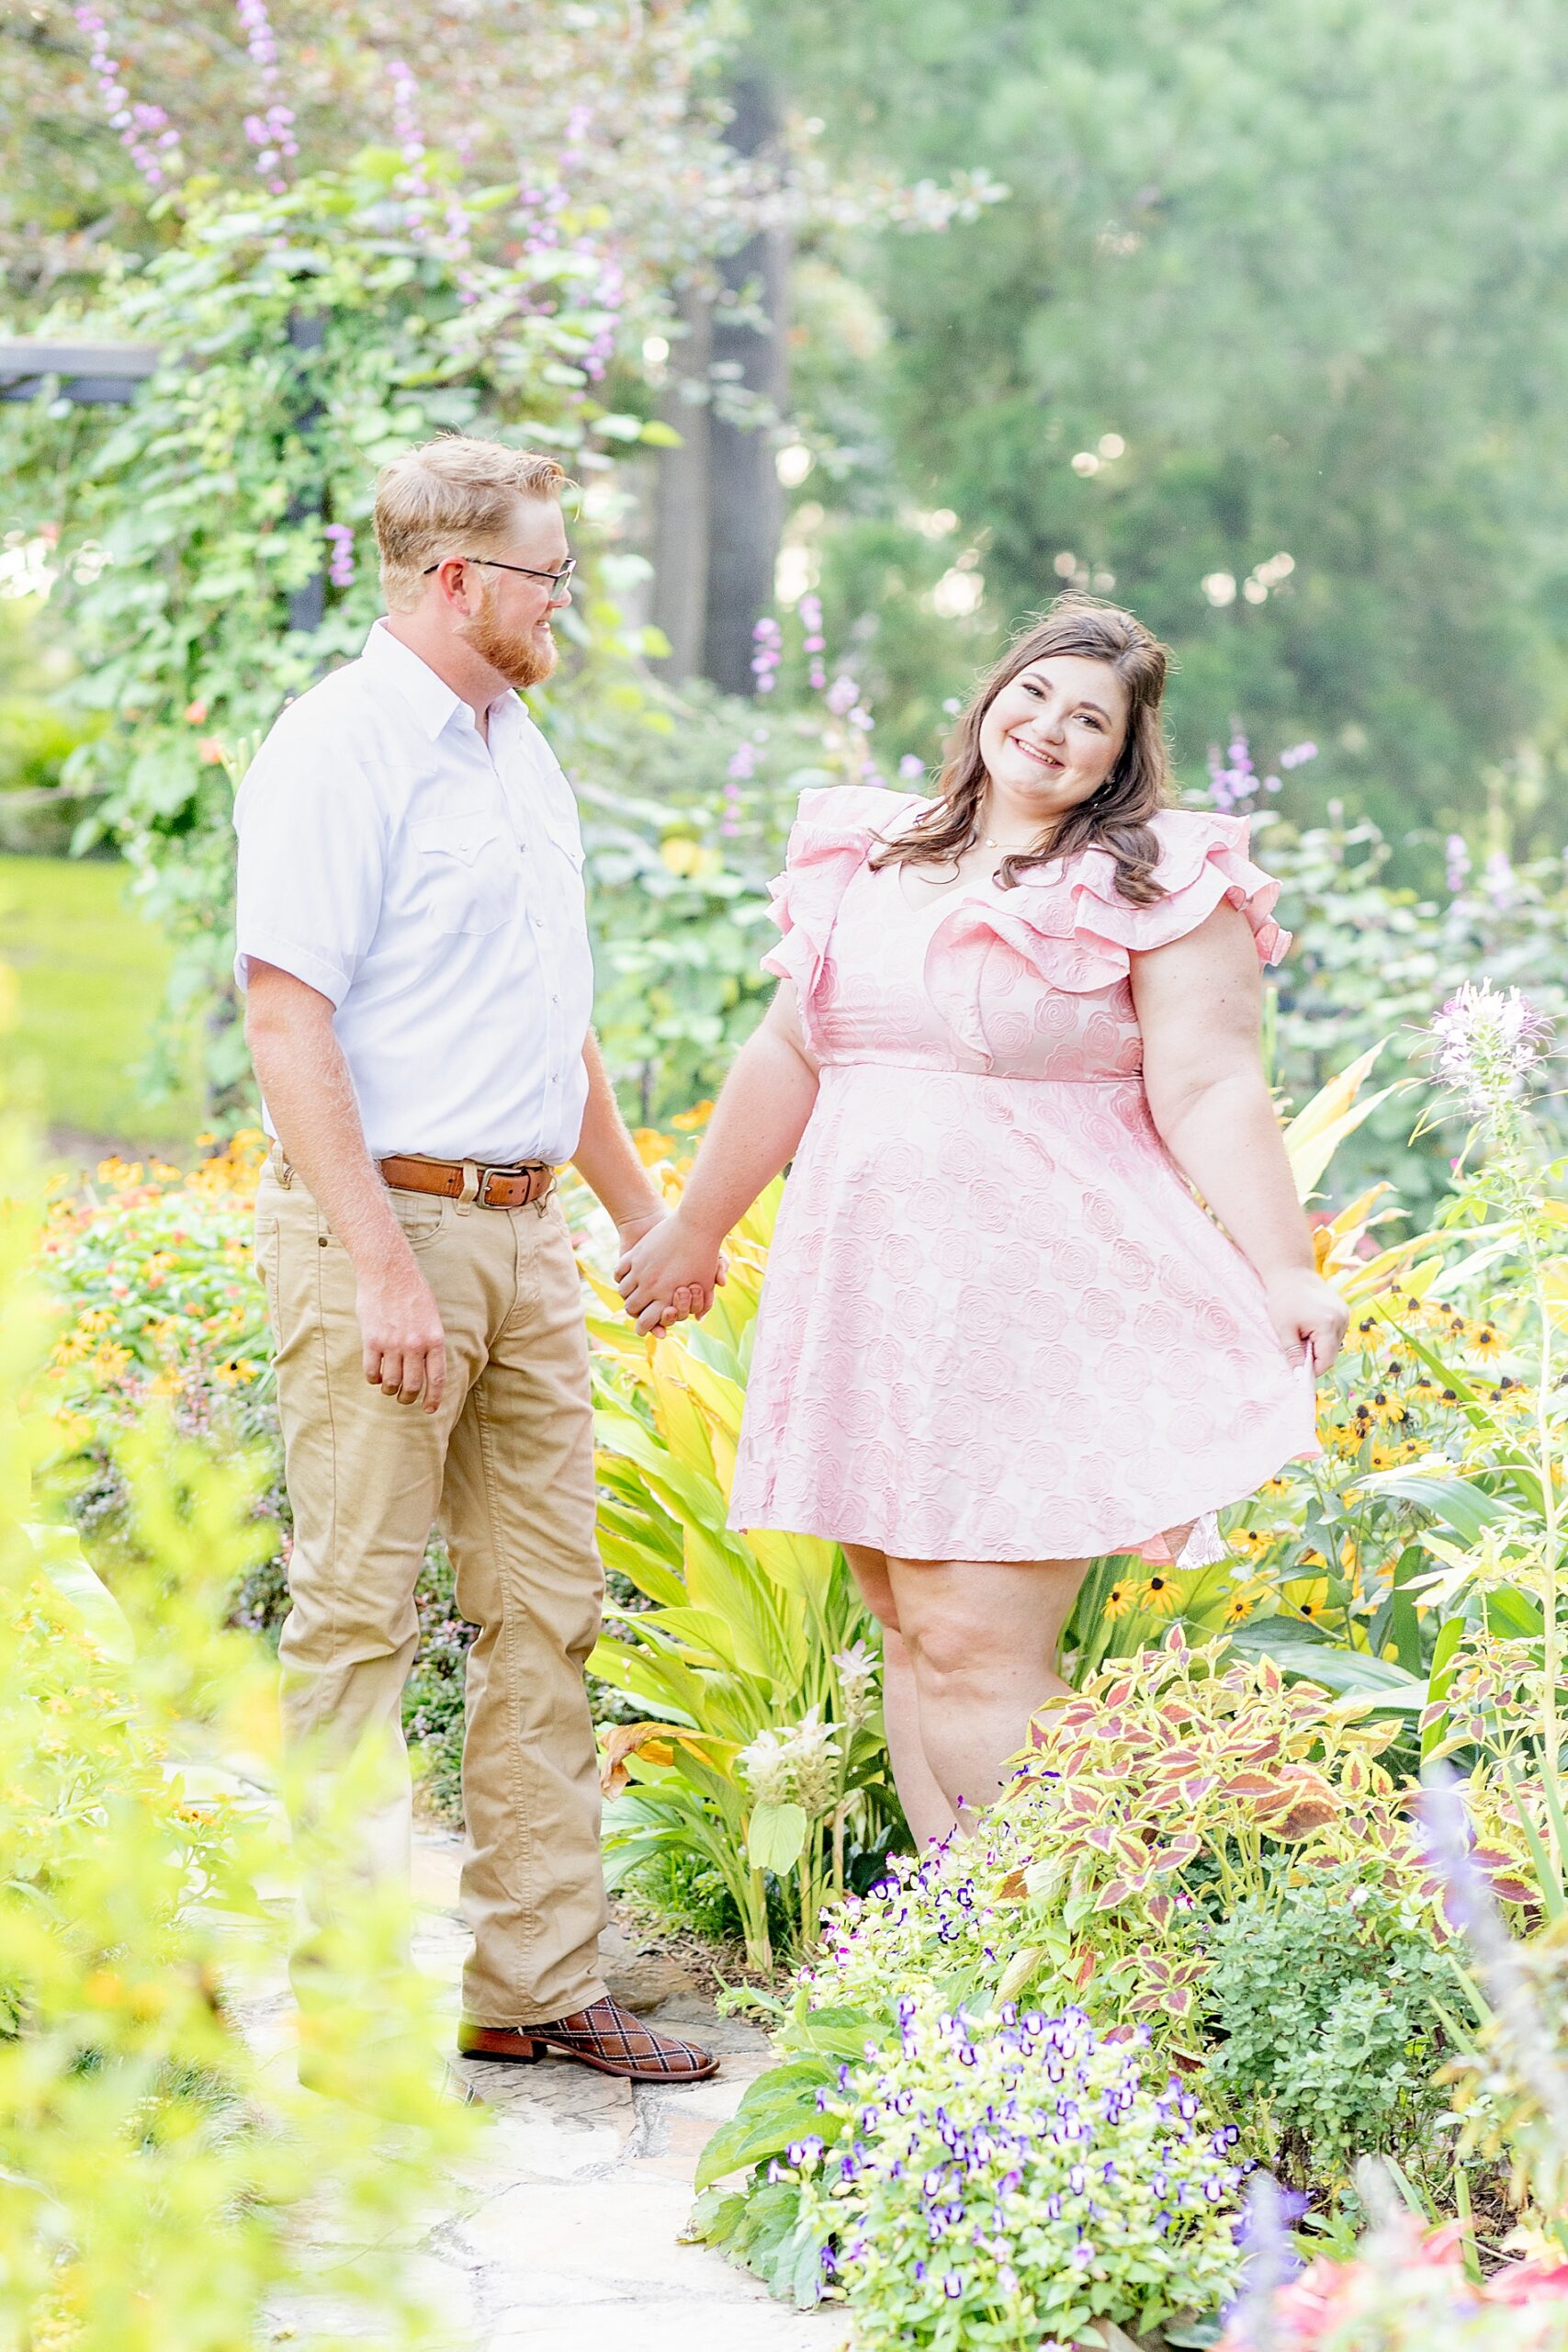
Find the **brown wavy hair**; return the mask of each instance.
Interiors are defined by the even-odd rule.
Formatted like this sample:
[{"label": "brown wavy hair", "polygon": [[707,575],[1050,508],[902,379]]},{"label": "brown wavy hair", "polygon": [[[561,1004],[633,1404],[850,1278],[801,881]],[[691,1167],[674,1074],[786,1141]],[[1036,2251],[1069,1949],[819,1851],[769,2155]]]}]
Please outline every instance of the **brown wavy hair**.
[{"label": "brown wavy hair", "polygon": [[1032,663],[1051,656],[1072,655],[1105,662],[1123,683],[1129,704],[1124,742],[1111,774],[1090,799],[1064,813],[1036,848],[1006,855],[997,875],[1008,888],[1031,866],[1094,845],[1114,858],[1118,891],[1136,905],[1153,904],[1167,894],[1153,877],[1160,845],[1148,820],[1170,800],[1170,766],[1160,715],[1169,661],[1168,650],[1132,613],[1071,591],[1057,598],[1043,616],[1026,625],[985,680],[958,722],[937,786],[937,804],[876,854],[875,865],[952,862],[980,838],[980,811],[988,777],[980,751],[981,724],[997,695]]}]

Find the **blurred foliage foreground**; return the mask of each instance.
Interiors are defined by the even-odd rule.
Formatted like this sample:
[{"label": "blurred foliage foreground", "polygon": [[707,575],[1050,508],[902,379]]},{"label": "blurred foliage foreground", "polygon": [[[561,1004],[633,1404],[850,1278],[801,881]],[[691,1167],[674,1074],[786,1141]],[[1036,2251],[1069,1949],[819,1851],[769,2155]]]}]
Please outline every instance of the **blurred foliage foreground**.
[{"label": "blurred foliage foreground", "polygon": [[[240,1448],[218,1453],[153,1402],[106,1441],[122,1494],[112,1596],[48,1499],[76,1431],[51,1360],[59,1308],[36,1278],[42,1215],[28,1150],[12,1124],[0,1128],[0,1567],[7,1635],[0,1646],[0,2345],[13,2352],[241,2352],[278,2334],[323,2351],[352,2340],[412,2347],[437,2340],[394,2250],[434,2193],[437,2160],[470,2137],[467,2111],[438,2096],[425,1994],[400,1962],[406,1925],[398,1899],[347,1899],[321,1948],[322,1998],[299,2023],[298,2048],[269,2024],[283,1965],[292,1864],[279,1819],[273,1681],[263,1644],[225,1620],[264,1530],[254,1515],[254,1464]],[[329,1865],[347,1815],[319,1819],[320,1860]],[[369,1759],[344,1806],[364,1803]]]}]

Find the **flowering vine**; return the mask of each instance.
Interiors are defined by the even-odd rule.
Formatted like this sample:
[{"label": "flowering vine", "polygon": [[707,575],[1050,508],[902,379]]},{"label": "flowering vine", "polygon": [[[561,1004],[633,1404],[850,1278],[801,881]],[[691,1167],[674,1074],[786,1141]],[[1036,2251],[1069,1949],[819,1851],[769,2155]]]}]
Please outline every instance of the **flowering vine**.
[{"label": "flowering vine", "polygon": [[89,62],[96,79],[99,98],[107,118],[149,189],[160,192],[178,168],[180,136],[163,107],[154,104],[132,101],[122,79],[122,67],[110,52],[107,28],[104,17],[92,5],[79,5],[73,11],[75,22],[89,42]]}]

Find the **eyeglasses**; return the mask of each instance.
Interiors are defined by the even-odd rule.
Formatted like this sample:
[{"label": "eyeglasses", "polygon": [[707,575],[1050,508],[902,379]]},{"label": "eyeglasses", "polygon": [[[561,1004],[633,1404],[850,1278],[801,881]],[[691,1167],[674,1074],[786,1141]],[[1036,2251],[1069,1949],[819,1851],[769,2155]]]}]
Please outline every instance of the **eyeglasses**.
[{"label": "eyeglasses", "polygon": [[[501,569],[548,582],[553,590],[558,590],[570,581],[577,567],[577,559],[568,556],[560,571],[549,571],[520,566],[497,560],[469,557],[441,559],[440,562],[453,560]],[[423,576],[429,576],[441,568],[438,562],[424,569]]]}]

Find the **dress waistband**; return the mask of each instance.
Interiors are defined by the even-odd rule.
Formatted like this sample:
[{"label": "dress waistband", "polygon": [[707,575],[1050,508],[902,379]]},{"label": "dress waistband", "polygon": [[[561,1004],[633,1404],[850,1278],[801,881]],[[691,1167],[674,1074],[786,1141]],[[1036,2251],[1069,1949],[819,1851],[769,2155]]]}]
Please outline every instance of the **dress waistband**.
[{"label": "dress waistband", "polygon": [[1143,1071],[1068,1079],[1028,1076],[1024,1074],[956,1069],[949,1066],[868,1057],[861,1060],[838,1058],[819,1063],[820,1074],[832,1070],[881,1069],[915,1073],[927,1078],[951,1078],[1000,1084],[1050,1087],[1116,1086],[1143,1085]]}]

